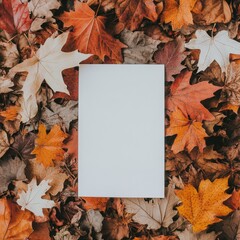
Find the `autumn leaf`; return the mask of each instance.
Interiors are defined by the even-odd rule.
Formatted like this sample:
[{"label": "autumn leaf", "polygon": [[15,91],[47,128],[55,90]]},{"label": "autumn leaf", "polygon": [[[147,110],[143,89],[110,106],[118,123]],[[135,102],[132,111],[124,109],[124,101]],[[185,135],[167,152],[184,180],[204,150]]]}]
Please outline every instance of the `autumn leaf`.
[{"label": "autumn leaf", "polygon": [[1,115],[4,119],[4,121],[12,121],[16,120],[17,117],[19,112],[20,108],[19,106],[10,106],[4,111],[0,111],[0,117]]},{"label": "autumn leaf", "polygon": [[192,11],[193,13],[193,18],[195,23],[202,25],[209,25],[213,23],[221,22],[226,23],[230,21],[231,19],[231,12],[230,8],[228,4],[225,0],[198,0],[197,3]]},{"label": "autumn leaf", "polygon": [[6,30],[10,35],[12,35],[18,33],[22,33],[28,30],[30,27],[32,21],[30,18],[28,7],[27,3],[23,3],[19,0],[2,0],[0,6],[0,29]]},{"label": "autumn leaf", "polygon": [[34,218],[32,213],[26,210],[24,211],[20,210],[20,207],[9,200],[5,199],[7,198],[3,198],[1,199],[0,200],[0,239],[3,240],[13,240],[27,239],[29,236],[33,231],[32,226],[32,222]]},{"label": "autumn leaf", "polygon": [[39,130],[37,139],[35,141],[35,147],[32,153],[37,155],[36,156],[37,161],[41,163],[46,167],[53,165],[53,164],[52,160],[56,160],[59,161],[63,160],[63,158],[64,150],[62,149],[63,145],[63,140],[67,138],[68,135],[61,130],[60,126],[56,125],[55,125],[47,135],[46,130],[46,129],[45,125],[41,124],[39,126]]},{"label": "autumn leaf", "polygon": [[15,84],[11,81],[12,80],[6,77],[0,76],[0,92],[1,94],[5,93],[9,93],[10,92],[14,90],[12,89],[11,89],[14,85]]},{"label": "autumn leaf", "polygon": [[115,9],[117,15],[120,22],[123,23],[126,28],[131,30],[132,31],[136,30],[139,26],[144,18],[146,18],[154,22],[157,20],[158,16],[156,11],[156,7],[153,1],[154,0],[116,0]]},{"label": "autumn leaf", "polygon": [[42,208],[51,208],[55,205],[54,201],[45,199],[42,199],[42,195],[43,197],[48,189],[52,186],[49,185],[50,180],[42,180],[38,186],[35,178],[28,184],[28,188],[26,192],[24,190],[20,193],[19,194],[19,198],[17,201],[18,205],[21,206],[21,209],[24,210],[26,209],[32,212],[37,216],[43,216]]},{"label": "autumn leaf", "polygon": [[6,153],[10,146],[10,145],[7,133],[3,130],[0,129],[0,158]]},{"label": "autumn leaf", "polygon": [[198,232],[203,231],[207,229],[208,225],[222,221],[218,216],[225,216],[233,211],[222,203],[231,196],[225,192],[228,187],[228,177],[225,178],[217,179],[212,182],[209,180],[201,180],[198,190],[191,185],[186,185],[183,190],[176,190],[176,195],[182,200],[182,205],[177,208],[180,214],[188,220],[192,225],[194,232]]},{"label": "autumn leaf", "polygon": [[67,149],[67,151],[70,156],[75,158],[78,159],[78,130],[75,128],[73,128],[70,135],[69,136],[66,140],[64,145],[63,147]]},{"label": "autumn leaf", "polygon": [[223,30],[219,32],[218,32],[216,36],[212,37],[209,36],[206,31],[202,30],[197,30],[195,34],[197,38],[196,39],[192,39],[187,43],[185,45],[186,48],[193,49],[200,49],[201,53],[200,52],[200,57],[198,61],[198,72],[203,71],[215,60],[220,66],[223,72],[226,72],[228,64],[229,64],[229,57],[230,53],[235,54],[240,54],[240,43],[234,40],[230,39],[228,35],[228,31]]},{"label": "autumn leaf", "polygon": [[166,43],[164,47],[155,52],[154,57],[154,61],[159,64],[165,64],[166,77],[166,81],[174,81],[173,75],[180,74],[181,70],[185,68],[185,66],[181,64],[186,57],[185,48],[184,46],[185,42],[184,38],[178,36],[175,40],[170,42]]},{"label": "autumn leaf", "polygon": [[225,204],[234,210],[235,210],[239,209],[240,205],[240,191],[235,189],[234,190],[232,193],[232,195],[225,203]]},{"label": "autumn leaf", "polygon": [[215,120],[214,116],[199,102],[201,101],[214,96],[214,92],[220,89],[220,87],[215,86],[206,82],[202,82],[195,84],[191,85],[189,84],[192,73],[193,72],[185,71],[178,75],[176,79],[171,86],[170,91],[170,95],[167,99],[166,105],[168,110],[173,111],[177,108],[179,108],[185,116],[189,116],[193,120],[201,121],[204,120]]},{"label": "autumn leaf", "polygon": [[130,198],[123,199],[123,203],[125,204],[126,211],[131,214],[135,214],[133,216],[133,220],[141,224],[148,224],[147,228],[150,229],[157,229],[161,227],[166,227],[166,228],[173,222],[172,218],[176,215],[177,212],[173,209],[177,204],[179,200],[174,193],[174,189],[173,185],[169,184],[169,185],[166,189],[165,198],[161,199],[153,199],[147,202],[142,198],[134,198],[130,199]]},{"label": "autumn leaf", "polygon": [[[1,59],[0,63],[0,67],[11,68],[18,64],[20,59],[19,58],[19,52],[16,44],[15,44],[11,42],[1,42],[0,40],[0,59]],[[0,77],[3,79],[3,76]],[[7,77],[6,75],[5,77]]]},{"label": "autumn leaf", "polygon": [[101,211],[105,211],[107,202],[110,199],[108,198],[101,198],[87,197],[82,198],[85,200],[84,206],[86,210],[94,209],[97,210]]},{"label": "autumn leaf", "polygon": [[197,1],[198,0],[179,0],[181,1],[173,0],[166,0],[165,3],[164,12],[163,10],[162,18],[165,23],[170,23],[171,21],[172,28],[173,30],[177,30],[181,29],[182,26],[186,25],[193,24],[193,19],[192,14],[191,12],[194,7],[194,6]]},{"label": "autumn leaf", "polygon": [[122,61],[122,56],[121,49],[127,47],[118,40],[112,37],[106,30],[105,25],[106,17],[102,16],[95,16],[95,12],[85,3],[75,2],[75,11],[67,12],[63,13],[59,18],[63,22],[65,27],[74,26],[74,31],[70,34],[73,39],[74,43],[80,52],[85,53],[89,53],[97,55],[103,60],[105,56],[115,60]]},{"label": "autumn leaf", "polygon": [[177,135],[171,148],[172,151],[176,154],[182,151],[186,148],[188,152],[191,152],[194,147],[198,147],[200,152],[202,152],[206,145],[205,140],[204,138],[208,136],[207,135],[205,131],[202,127],[202,123],[195,120],[191,120],[178,109],[176,109],[170,116],[170,125],[166,130],[166,136],[172,136],[176,134],[178,134]]}]

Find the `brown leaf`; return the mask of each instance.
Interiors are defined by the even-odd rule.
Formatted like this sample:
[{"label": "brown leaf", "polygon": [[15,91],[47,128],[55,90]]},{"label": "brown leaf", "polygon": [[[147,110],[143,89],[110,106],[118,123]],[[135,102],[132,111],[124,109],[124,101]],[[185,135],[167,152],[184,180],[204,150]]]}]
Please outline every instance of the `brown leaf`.
[{"label": "brown leaf", "polygon": [[166,81],[174,81],[173,75],[180,74],[181,70],[185,68],[185,66],[181,64],[182,62],[186,57],[185,48],[184,46],[185,42],[184,38],[183,38],[179,36],[173,41],[166,43],[166,44],[163,48],[158,50],[154,55],[154,61],[159,64],[165,64],[166,77]]},{"label": "brown leaf", "polygon": [[240,191],[235,189],[234,190],[232,193],[232,195],[225,203],[225,204],[234,210],[235,210],[239,209],[240,205]]},{"label": "brown leaf", "polygon": [[3,199],[0,199],[0,239],[3,240],[8,240],[27,239],[29,236],[33,231],[32,226],[32,222],[34,219],[34,217],[32,213],[26,210],[22,211],[18,205],[13,203],[5,198],[1,198]]},{"label": "brown leaf", "polygon": [[225,0],[198,0],[193,10],[192,9],[194,22],[197,24],[204,25],[209,25],[213,23],[221,22],[226,23],[230,21],[231,19],[231,12],[230,8],[228,4]]},{"label": "brown leaf", "polygon": [[68,138],[67,138],[63,147],[67,149],[67,151],[70,156],[75,158],[78,159],[78,130],[75,128],[73,128]]},{"label": "brown leaf", "polygon": [[156,11],[156,7],[152,0],[116,0],[116,3],[115,7],[116,13],[120,22],[123,23],[126,28],[131,30],[132,31],[136,30],[139,26],[144,18],[146,18],[154,22],[156,21],[158,16]]},{"label": "brown leaf", "polygon": [[93,209],[97,210],[96,209],[100,211],[105,211],[107,202],[110,199],[108,198],[103,198],[87,197],[82,198],[85,200],[84,207],[87,210]]},{"label": "brown leaf", "polygon": [[10,145],[7,133],[3,130],[0,129],[0,158],[6,153],[10,146]]},{"label": "brown leaf", "polygon": [[33,225],[34,231],[29,237],[28,239],[31,240],[51,240],[50,233],[49,231],[50,227],[48,222],[44,222],[46,223],[38,223]]}]

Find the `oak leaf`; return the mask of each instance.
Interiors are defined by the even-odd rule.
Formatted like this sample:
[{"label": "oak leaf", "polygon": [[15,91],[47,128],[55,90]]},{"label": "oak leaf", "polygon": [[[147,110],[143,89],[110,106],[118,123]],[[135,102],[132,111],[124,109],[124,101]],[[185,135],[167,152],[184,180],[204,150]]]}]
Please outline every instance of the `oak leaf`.
[{"label": "oak leaf", "polygon": [[85,200],[84,207],[88,210],[93,209],[101,211],[105,211],[107,202],[108,202],[109,198],[102,198],[98,197],[100,198],[90,197],[84,197],[83,199]]},{"label": "oak leaf", "polygon": [[12,35],[18,33],[22,33],[28,30],[30,27],[32,21],[30,18],[29,12],[28,8],[27,3],[23,3],[19,0],[2,0],[0,6],[0,29],[6,30],[10,35]]},{"label": "oak leaf", "polygon": [[59,18],[63,22],[65,27],[73,26],[74,29],[70,36],[68,43],[72,40],[80,52],[85,53],[89,53],[97,55],[103,60],[105,56],[115,60],[122,61],[122,56],[121,49],[127,47],[118,40],[114,38],[106,31],[105,26],[106,17],[102,16],[95,16],[95,12],[85,3],[75,2],[75,11],[66,12],[62,14]]},{"label": "oak leaf", "polygon": [[184,38],[178,36],[175,40],[170,42],[166,43],[164,47],[155,52],[154,57],[154,61],[159,64],[165,64],[166,77],[166,81],[174,81],[173,75],[180,74],[181,70],[185,68],[185,66],[181,64],[182,62],[186,57],[185,49],[184,45],[185,43]]},{"label": "oak leaf", "polygon": [[32,212],[37,216],[44,216],[43,213],[43,208],[51,208],[55,205],[54,201],[45,199],[41,199],[49,189],[51,187],[49,184],[50,180],[42,180],[38,186],[35,178],[33,178],[29,184],[27,186],[28,188],[26,192],[24,190],[20,193],[19,194],[19,198],[17,201],[18,205],[21,206],[21,209],[24,210],[26,209]]},{"label": "oak leaf", "polygon": [[32,223],[34,219],[34,217],[32,213],[26,210],[22,211],[18,205],[13,203],[5,198],[1,198],[3,199],[0,199],[0,239],[3,240],[13,240],[27,239],[29,236],[33,231],[32,227]]},{"label": "oak leaf", "polygon": [[57,195],[58,192],[62,191],[64,184],[65,181],[68,177],[61,169],[60,167],[50,167],[46,168],[42,165],[44,164],[39,163],[34,159],[29,161],[26,172],[28,179],[31,179],[35,177],[38,182],[40,182],[43,180],[49,180],[50,190],[49,188],[48,193],[52,194],[53,196]]},{"label": "oak leaf", "polygon": [[208,225],[222,221],[218,216],[225,216],[229,214],[232,210],[222,203],[231,196],[225,192],[228,187],[228,177],[225,178],[217,179],[212,182],[209,180],[201,180],[198,190],[188,183],[183,190],[176,190],[176,195],[180,198],[182,202],[181,206],[177,207],[179,214],[186,218],[192,225],[194,232],[198,232],[203,231],[207,229]]},{"label": "oak leaf", "polygon": [[200,152],[202,152],[206,145],[204,138],[208,136],[205,131],[202,127],[202,123],[195,120],[191,120],[178,109],[176,109],[170,116],[170,125],[166,130],[166,136],[171,136],[177,134],[177,135],[171,148],[172,151],[176,154],[182,151],[186,148],[190,153],[194,147],[198,147]]},{"label": "oak leaf", "polygon": [[166,198],[160,199],[153,199],[147,202],[142,198],[134,198],[130,199],[130,198],[123,199],[123,203],[125,204],[126,211],[131,214],[135,214],[133,216],[133,220],[141,224],[148,224],[147,228],[150,229],[157,229],[161,227],[167,227],[173,222],[172,218],[177,214],[177,211],[172,209],[178,204],[179,200],[174,193],[174,189],[173,185],[169,184],[170,185],[166,188],[165,197]]},{"label": "oak leaf", "polygon": [[215,60],[219,65],[224,73],[225,72],[226,72],[228,64],[229,64],[229,57],[230,53],[236,54],[240,54],[240,43],[234,40],[229,38],[228,33],[228,31],[223,30],[219,32],[218,32],[216,36],[212,37],[209,36],[206,31],[202,30],[197,30],[195,34],[196,35],[196,39],[192,39],[187,43],[185,45],[186,48],[193,49],[200,49],[201,53],[198,62],[198,72],[203,71]]},{"label": "oak leaf", "polygon": [[35,147],[32,153],[37,155],[36,156],[37,161],[41,163],[46,167],[53,165],[53,164],[52,160],[56,160],[60,161],[63,160],[64,150],[62,149],[63,145],[63,140],[67,138],[68,135],[62,131],[59,125],[55,125],[47,135],[46,130],[46,129],[45,125],[41,124],[39,126],[37,138],[35,141]]},{"label": "oak leaf", "polygon": [[123,23],[126,28],[131,30],[132,31],[136,30],[139,26],[144,18],[146,18],[154,22],[158,19],[158,15],[156,11],[156,7],[153,1],[154,0],[116,0],[115,9],[117,15],[120,22]]},{"label": "oak leaf", "polygon": [[166,105],[168,110],[173,111],[178,108],[182,111],[185,116],[189,116],[193,120],[201,121],[204,120],[215,120],[214,116],[199,102],[201,101],[214,96],[214,92],[220,89],[220,87],[215,86],[206,82],[201,82],[196,84],[190,85],[189,83],[192,73],[193,72],[185,71],[178,75],[176,79],[171,86],[170,91],[170,95],[167,99]]},{"label": "oak leaf", "polygon": [[181,29],[182,26],[187,25],[193,24],[193,19],[191,11],[192,11],[194,7],[197,0],[166,0],[165,3],[164,12],[163,10],[162,18],[165,23],[170,23],[171,21],[172,28],[173,30],[177,30]]}]

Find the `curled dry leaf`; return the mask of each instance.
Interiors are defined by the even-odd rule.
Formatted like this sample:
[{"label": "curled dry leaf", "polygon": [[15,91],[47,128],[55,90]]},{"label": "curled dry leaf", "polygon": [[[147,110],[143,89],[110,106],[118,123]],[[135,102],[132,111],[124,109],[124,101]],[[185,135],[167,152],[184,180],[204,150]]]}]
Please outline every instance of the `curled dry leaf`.
[{"label": "curled dry leaf", "polygon": [[183,190],[175,190],[176,194],[182,202],[181,206],[177,207],[179,214],[186,218],[192,225],[194,232],[198,232],[203,231],[207,229],[208,225],[222,221],[218,216],[225,216],[229,214],[232,210],[222,203],[226,200],[231,196],[225,192],[228,187],[228,177],[225,178],[217,179],[213,182],[209,180],[201,180],[198,190],[191,185],[186,185]]},{"label": "curled dry leaf", "polygon": [[127,47],[118,40],[112,37],[106,30],[105,25],[106,17],[102,16],[95,16],[95,12],[85,3],[75,2],[75,11],[66,12],[61,15],[59,19],[63,22],[65,27],[73,26],[74,30],[71,34],[68,43],[73,40],[76,47],[80,52],[85,53],[89,53],[97,55],[103,60],[105,56],[115,60],[122,61],[122,56],[121,49]]},{"label": "curled dry leaf", "polygon": [[27,4],[28,3],[23,3],[19,0],[2,0],[0,4],[0,29],[4,29],[5,31],[11,35],[13,35],[17,33],[22,33],[28,30],[30,27],[32,20],[30,19],[29,10]]},{"label": "curled dry leaf", "polygon": [[51,186],[49,184],[50,180],[42,180],[38,186],[35,178],[26,186],[28,187],[27,192],[23,191],[19,194],[19,198],[17,201],[18,205],[21,206],[21,209],[24,210],[26,209],[32,212],[37,216],[44,216],[43,213],[43,208],[51,208],[55,205],[54,201],[45,199],[42,199],[42,196],[44,196]]},{"label": "curled dry leaf", "polygon": [[126,64],[145,64],[151,62],[152,62],[152,58],[153,54],[157,49],[157,45],[160,45],[160,41],[159,40],[155,40],[149,37],[142,32],[140,31],[131,32],[131,31],[125,29],[121,34],[120,37],[121,41],[128,46],[128,48],[123,50],[124,62]]},{"label": "curled dry leaf", "polygon": [[[210,113],[208,109],[204,107],[201,103],[201,101],[214,96],[213,93],[220,89],[220,87],[212,85],[207,82],[201,82],[196,84],[190,85],[190,79],[193,72],[185,71],[178,75],[175,81],[171,86],[170,91],[170,96],[168,96],[166,104],[168,110],[175,111],[178,107],[185,116],[189,116],[190,119],[199,121],[206,120],[215,120],[214,116]],[[190,98],[192,100],[189,102]]]},{"label": "curled dry leaf", "polygon": [[177,214],[177,211],[172,209],[178,204],[179,200],[174,193],[174,189],[173,185],[169,184],[170,185],[166,188],[165,197],[166,198],[160,199],[154,199],[147,201],[146,202],[143,198],[123,199],[123,203],[125,204],[126,211],[131,214],[135,214],[133,216],[133,220],[141,224],[148,224],[147,228],[150,229],[158,229],[162,227],[167,227],[173,222],[172,218]]},{"label": "curled dry leaf", "polygon": [[3,199],[0,199],[0,239],[3,240],[27,239],[32,232],[33,232],[32,225],[34,218],[33,214],[27,210],[23,211],[19,209],[21,208],[16,204],[5,198],[1,198]]},{"label": "curled dry leaf", "polygon": [[0,58],[1,60],[0,65],[1,67],[10,68],[14,67],[19,61],[19,53],[17,47],[14,43],[10,42],[0,42]]},{"label": "curled dry leaf", "polygon": [[112,10],[113,8],[114,10],[115,4],[115,0],[87,0],[87,3],[89,6],[94,5],[99,5],[99,3],[105,12]]},{"label": "curled dry leaf", "polygon": [[49,188],[48,193],[52,194],[53,196],[57,195],[58,192],[62,191],[64,182],[68,177],[61,169],[60,167],[51,167],[45,168],[42,164],[37,162],[36,159],[29,161],[26,171],[26,176],[27,174],[28,179],[32,179],[35,177],[39,183],[40,182],[43,180],[49,180],[50,190]]},{"label": "curled dry leaf", "polygon": [[68,135],[62,131],[59,125],[55,125],[48,134],[47,134],[45,125],[41,124],[40,123],[38,131],[39,130],[37,139],[35,141],[35,147],[32,153],[37,155],[36,156],[36,160],[41,163],[46,167],[53,165],[53,164],[52,160],[56,160],[59,161],[63,160],[64,151],[62,148],[64,139],[66,139]]},{"label": "curled dry leaf", "polygon": [[165,3],[164,9],[162,15],[162,20],[166,23],[171,23],[172,27],[173,30],[177,30],[181,29],[182,26],[186,25],[193,24],[193,19],[191,11],[192,11],[197,0],[179,0],[181,1],[173,0],[166,0]]},{"label": "curled dry leaf", "polygon": [[156,7],[153,1],[154,0],[116,0],[115,10],[119,20],[126,28],[131,30],[132,31],[136,30],[139,26],[144,18],[146,18],[154,22],[157,20],[158,15],[156,11]]},{"label": "curled dry leaf", "polygon": [[170,116],[170,125],[166,130],[166,136],[172,136],[176,134],[178,134],[177,135],[171,148],[172,152],[176,154],[182,151],[186,148],[189,153],[193,150],[194,147],[198,147],[200,152],[202,152],[206,145],[205,140],[204,138],[208,136],[202,126],[202,123],[195,120],[191,120],[184,115],[181,110],[177,109],[175,109],[175,110]]},{"label": "curled dry leaf", "polygon": [[26,180],[25,171],[26,164],[18,158],[13,159],[9,158],[5,159],[2,159],[0,162],[0,194],[1,194],[8,189],[8,185],[14,180],[18,180],[16,181],[22,180]]},{"label": "curled dry leaf", "polygon": [[166,81],[174,81],[173,75],[180,74],[181,70],[185,68],[185,66],[181,64],[186,57],[185,49],[184,45],[185,43],[185,39],[179,36],[174,40],[165,44],[163,48],[158,50],[154,55],[154,61],[159,64],[165,64],[166,77]]}]

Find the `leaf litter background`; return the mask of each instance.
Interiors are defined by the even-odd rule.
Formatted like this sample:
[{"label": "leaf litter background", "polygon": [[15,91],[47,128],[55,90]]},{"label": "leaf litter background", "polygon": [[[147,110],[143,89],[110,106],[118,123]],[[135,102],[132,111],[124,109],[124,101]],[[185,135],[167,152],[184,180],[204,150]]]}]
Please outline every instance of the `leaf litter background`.
[{"label": "leaf litter background", "polygon": [[[240,95],[240,34],[239,29],[240,1],[210,0],[92,0],[85,1],[30,0],[1,0],[0,5],[0,107],[0,239],[45,239],[67,240],[84,239],[187,240],[240,239],[240,165],[239,161],[240,145],[240,119],[239,115]],[[134,64],[166,64],[166,197],[162,199],[133,199],[77,198],[77,145],[78,65],[80,63],[117,64],[127,63]],[[148,173],[142,178],[147,178]]]}]

